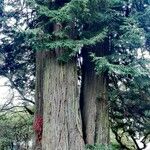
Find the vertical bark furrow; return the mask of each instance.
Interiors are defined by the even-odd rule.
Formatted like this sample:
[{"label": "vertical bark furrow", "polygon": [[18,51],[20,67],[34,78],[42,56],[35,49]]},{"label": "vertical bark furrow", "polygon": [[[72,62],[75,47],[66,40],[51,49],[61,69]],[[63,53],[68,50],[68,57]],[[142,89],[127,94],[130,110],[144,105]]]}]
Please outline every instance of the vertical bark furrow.
[{"label": "vertical bark furrow", "polygon": [[45,150],[83,150],[84,148],[84,143],[82,137],[82,133],[80,133],[81,127],[81,118],[79,110],[79,98],[77,86],[77,73],[76,64],[75,60],[72,60],[72,61],[65,64],[59,63],[53,53],[54,52],[46,52],[45,62],[44,79],[44,114],[44,123],[43,134],[42,149]]}]

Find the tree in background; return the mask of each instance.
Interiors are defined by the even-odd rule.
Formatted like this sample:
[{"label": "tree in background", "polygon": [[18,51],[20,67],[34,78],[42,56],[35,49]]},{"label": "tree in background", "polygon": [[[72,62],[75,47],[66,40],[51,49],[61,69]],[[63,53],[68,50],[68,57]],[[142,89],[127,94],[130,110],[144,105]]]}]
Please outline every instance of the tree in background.
[{"label": "tree in background", "polygon": [[0,143],[0,149],[14,149],[12,148],[20,149],[22,144],[27,145],[24,148],[28,149],[28,141],[30,141],[33,135],[32,128],[32,123],[34,111],[33,109],[34,101],[33,97],[34,93],[34,88],[35,80],[34,82],[35,72],[35,58],[34,53],[28,45],[25,45],[25,36],[21,35],[21,31],[27,27],[28,22],[32,17],[31,12],[25,11],[28,9],[23,1],[14,0],[12,1],[1,1],[0,6],[1,6],[0,15],[1,22],[0,29],[0,76],[7,79],[7,83],[3,86],[11,88],[10,98],[8,96],[7,102],[0,106],[0,120],[1,124]]},{"label": "tree in background", "polygon": [[[123,147],[126,149],[142,149],[146,148],[146,144],[148,143],[149,137],[149,107],[149,94],[150,96],[149,89],[149,78],[142,78],[141,77],[134,79],[137,81],[132,82],[130,78],[126,78],[126,80],[121,78],[120,85],[116,84],[110,88],[111,107],[110,114],[110,121],[112,126],[112,130],[115,135],[117,140],[121,145]],[[143,144],[140,147],[137,141],[138,140],[140,140]]]},{"label": "tree in background", "polygon": [[[1,60],[0,69],[0,75],[3,77],[7,78],[8,82],[5,86],[9,86],[17,96],[17,100],[20,100],[20,102],[24,108],[28,111],[28,105],[29,107],[34,104],[33,96],[34,96],[34,84],[35,70],[35,58],[34,53],[28,45],[25,45],[25,36],[21,34],[22,30],[26,27],[29,21],[32,20],[31,12],[26,11],[28,10],[28,9],[24,2],[13,0],[15,1],[5,1],[2,6],[3,6],[1,18],[1,29],[0,33],[1,35],[0,56]],[[29,111],[32,115],[33,111]]]}]

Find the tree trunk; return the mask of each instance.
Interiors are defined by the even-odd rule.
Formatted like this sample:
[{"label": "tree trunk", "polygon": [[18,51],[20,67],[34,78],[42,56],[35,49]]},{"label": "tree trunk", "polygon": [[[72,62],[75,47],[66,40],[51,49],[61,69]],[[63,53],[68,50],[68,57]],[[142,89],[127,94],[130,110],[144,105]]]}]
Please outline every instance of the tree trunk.
[{"label": "tree trunk", "polygon": [[[109,141],[109,126],[108,107],[108,101],[106,87],[106,79],[104,74],[97,75],[94,69],[95,65],[93,64],[89,55],[89,52],[86,48],[82,53],[83,57],[82,76],[82,85],[81,90],[82,88],[81,96],[82,110],[82,114],[84,139],[86,144],[97,144],[108,145]],[[97,55],[102,56],[102,54],[97,54],[97,52],[93,51]]]},{"label": "tree trunk", "polygon": [[40,51],[38,52],[37,50],[36,55],[36,86],[35,91],[36,89],[35,100],[35,110],[34,125],[35,135],[34,148],[32,149],[37,150],[41,150],[42,148],[41,142],[42,134],[42,124],[41,124],[40,131],[37,130],[37,126],[40,126],[38,123],[38,119],[42,119],[43,117],[43,72],[44,64],[43,62],[44,52]]},{"label": "tree trunk", "polygon": [[69,62],[64,64],[62,62],[58,62],[57,57],[61,55],[63,53],[60,49],[57,53],[55,49],[55,52],[45,52],[45,56],[44,60],[45,64],[44,72],[44,90],[43,94],[44,102],[43,127],[42,150],[83,150],[84,148],[84,144],[82,132],[82,126],[80,110],[79,105],[79,92],[77,86],[77,74],[76,61],[77,60],[73,59]]}]

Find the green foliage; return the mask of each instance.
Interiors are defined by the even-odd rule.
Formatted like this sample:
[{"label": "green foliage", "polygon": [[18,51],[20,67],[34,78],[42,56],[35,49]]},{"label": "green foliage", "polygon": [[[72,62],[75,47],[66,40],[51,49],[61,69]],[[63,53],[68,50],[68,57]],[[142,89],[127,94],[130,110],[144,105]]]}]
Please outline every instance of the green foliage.
[{"label": "green foliage", "polygon": [[59,9],[55,10],[48,10],[50,9],[46,6],[38,5],[36,6],[37,12],[38,14],[48,16],[46,17],[52,18],[49,20],[56,23],[60,22],[58,23],[65,22],[70,22],[71,20],[69,13],[70,9],[70,4],[66,4],[65,6]]},{"label": "green foliage", "polygon": [[[10,83],[11,87],[16,90],[24,101],[23,100],[24,105],[28,105],[31,101],[32,105],[34,102],[28,97],[32,97],[34,93],[34,86],[35,66],[35,57],[34,55],[35,53],[31,48],[26,42],[25,36],[20,32],[23,30],[21,26],[25,26],[27,20],[29,21],[32,16],[31,14],[26,11],[25,12],[22,10],[26,9],[25,4],[22,4],[21,1],[15,0],[11,1],[10,1],[3,3],[5,4],[3,10],[4,13],[1,17],[3,21],[2,20],[2,25],[0,33],[2,35],[0,39],[0,57],[1,61],[0,66],[0,76],[6,77]],[[6,11],[4,8],[7,6],[9,8],[15,8]],[[27,100],[25,103],[25,99]]]},{"label": "green foliage", "polygon": [[[35,50],[53,50],[61,48],[66,49],[71,49],[72,51],[68,56],[68,57],[72,57],[76,53],[84,46],[94,45],[99,42],[104,40],[103,39],[107,36],[108,32],[108,29],[103,26],[98,29],[99,30],[93,28],[93,32],[86,31],[83,31],[82,27],[87,23],[92,25],[93,27],[95,22],[99,22],[98,20],[106,20],[106,18],[102,19],[103,15],[104,12],[105,14],[104,6],[107,7],[104,3],[108,4],[107,3],[103,1],[103,6],[100,7],[104,9],[99,12],[100,8],[96,5],[101,1],[97,1],[91,2],[87,0],[83,1],[78,0],[74,1],[70,1],[69,3],[64,4],[64,6],[56,10],[52,9],[51,10],[48,6],[42,5],[40,5],[35,2],[34,1],[34,5],[37,11],[37,18],[41,18],[38,16],[43,16],[36,25],[33,30],[29,30],[26,32],[27,36],[27,40],[29,36],[30,38],[31,44]],[[60,27],[58,31],[56,30],[49,30],[49,32],[46,28],[50,25],[52,29],[53,28],[59,23]],[[46,17],[46,19],[43,18]]]},{"label": "green foliage", "polygon": [[136,141],[138,137],[142,138],[141,142],[142,142],[145,146],[149,138],[149,134],[150,110],[150,102],[150,80],[149,76],[126,77],[122,76],[113,76],[113,78],[111,78],[111,82],[109,85],[109,95],[111,108],[110,109],[110,118],[111,126],[112,130],[115,135],[118,142],[123,146],[128,148],[129,149],[138,149]]},{"label": "green foliage", "polygon": [[135,77],[138,76],[147,75],[147,74],[146,70],[145,72],[142,72],[139,68],[138,69],[136,65],[133,66],[132,64],[128,65],[118,64],[119,65],[115,64],[109,62],[109,58],[107,57],[96,57],[95,54],[92,53],[91,55],[92,59],[95,64],[95,69],[98,75],[99,74],[107,72],[110,74],[123,75],[128,75],[126,76],[130,75]]},{"label": "green foliage", "polygon": [[116,148],[116,145],[111,145],[107,146],[103,145],[97,145],[99,144],[95,145],[86,145],[86,150],[116,150],[117,146]]},{"label": "green foliage", "polygon": [[[113,34],[112,40],[114,48],[112,50],[111,48],[112,54],[116,48],[121,45],[121,47],[133,49],[141,47],[145,41],[145,34],[143,30],[139,24],[137,20],[134,19],[134,14],[130,16],[126,16],[126,12],[123,8],[128,6],[126,1],[115,0],[111,1],[98,0],[94,1],[84,0],[73,0],[69,1],[65,1],[61,3],[60,7],[54,7],[57,6],[57,2],[50,3],[49,5],[46,3],[42,3],[42,4],[37,1],[32,1],[31,5],[36,11],[37,18],[37,22],[32,30],[33,31],[29,31],[32,35],[30,39],[32,47],[36,50],[53,50],[62,48],[65,49],[71,49],[70,54],[65,56],[66,60],[70,60],[66,57],[71,57],[75,55],[80,49],[86,46],[90,46],[95,45],[98,43],[102,43],[106,37]],[[59,23],[60,25],[59,30],[53,30],[55,25]],[[114,35],[117,34],[116,38]],[[28,32],[27,30],[27,36]]]},{"label": "green foliage", "polygon": [[0,149],[6,148],[10,147],[13,142],[15,143],[16,142],[20,143],[23,142],[27,142],[32,139],[31,138],[33,133],[32,128],[32,124],[33,118],[27,114],[25,113],[17,113],[15,114],[9,113],[6,115],[1,114],[0,121],[0,126],[1,130],[0,135]]},{"label": "green foliage", "polygon": [[143,29],[138,27],[138,25],[132,17],[130,18],[125,19],[123,24],[120,28],[120,32],[124,33],[120,36],[120,39],[118,43],[116,44],[119,44],[126,48],[126,49],[129,48],[138,48],[145,44],[145,34]]}]

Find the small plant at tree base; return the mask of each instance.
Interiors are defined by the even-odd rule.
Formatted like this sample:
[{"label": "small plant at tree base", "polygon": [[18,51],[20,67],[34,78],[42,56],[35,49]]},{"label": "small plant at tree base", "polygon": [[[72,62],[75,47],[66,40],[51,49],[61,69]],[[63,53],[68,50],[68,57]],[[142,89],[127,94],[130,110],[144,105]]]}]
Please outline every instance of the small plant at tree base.
[{"label": "small plant at tree base", "polygon": [[96,145],[86,145],[86,150],[116,150],[116,146],[112,145],[107,146],[99,144],[94,144]]}]

